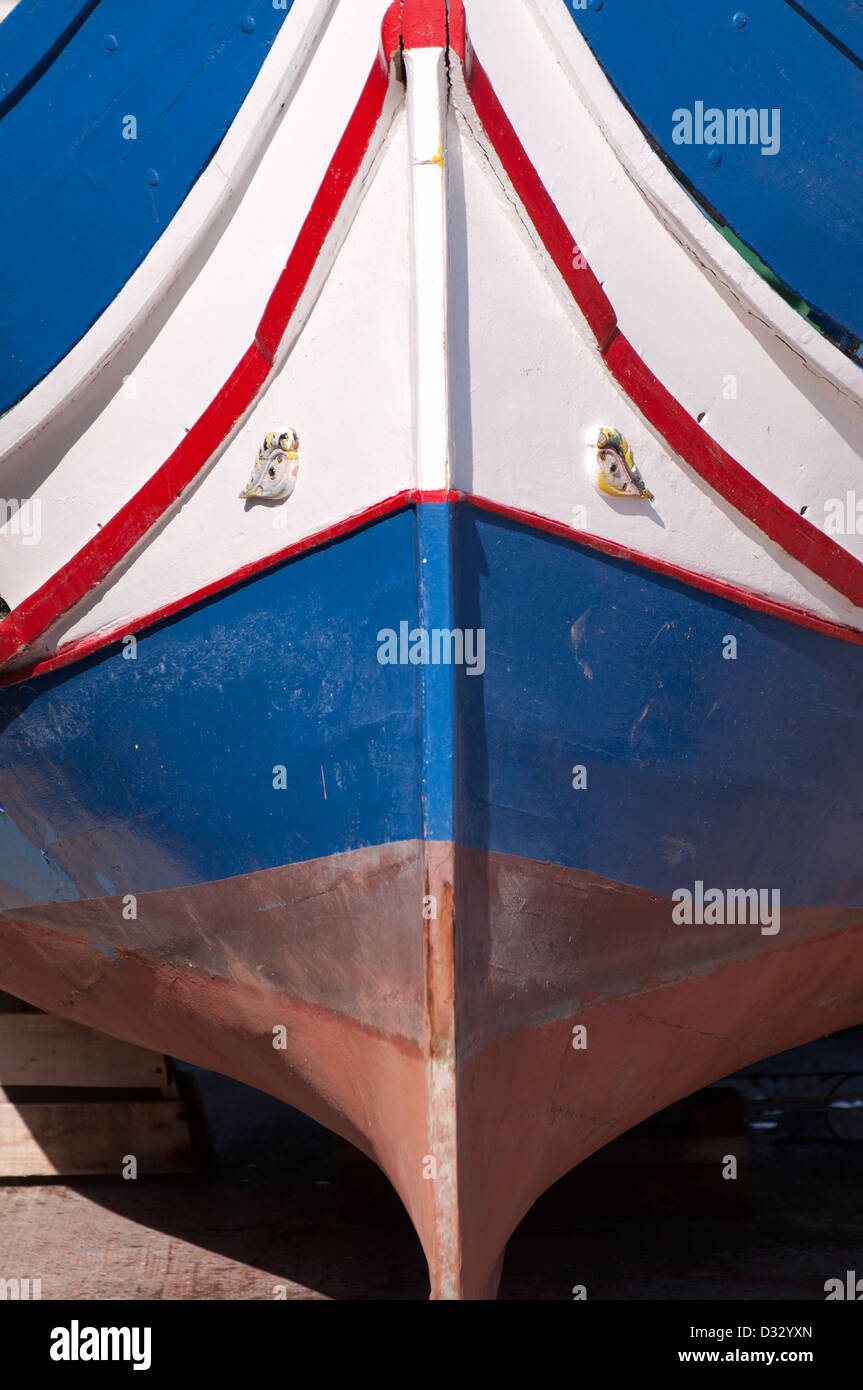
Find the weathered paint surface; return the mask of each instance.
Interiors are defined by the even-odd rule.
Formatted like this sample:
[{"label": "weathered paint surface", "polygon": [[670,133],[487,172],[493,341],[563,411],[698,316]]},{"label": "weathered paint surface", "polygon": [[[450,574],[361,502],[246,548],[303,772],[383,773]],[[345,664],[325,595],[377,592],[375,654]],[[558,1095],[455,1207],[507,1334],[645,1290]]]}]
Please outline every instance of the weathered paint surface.
[{"label": "weathered paint surface", "polygon": [[[378,663],[378,632],[417,622],[416,514],[410,509],[205,603],[137,639],[63,671],[0,692],[0,825],[15,824],[30,849],[18,873],[14,854],[0,862],[0,881],[6,880],[4,906],[30,900],[29,858],[44,851],[85,897],[100,896],[99,871],[133,893],[216,880],[360,847],[419,836],[418,668]],[[45,839],[45,822],[54,826],[55,842]]]},{"label": "weathered paint surface", "polygon": [[[495,506],[516,508],[698,583],[749,594],[749,604],[858,633],[863,566],[847,558],[863,545],[853,524],[837,533],[824,525],[831,498],[844,497],[856,474],[855,439],[863,439],[859,394],[841,373],[851,365],[825,343],[800,342],[762,306],[734,317],[723,297],[740,302],[735,274],[697,273],[712,230],[653,154],[628,148],[635,126],[617,101],[614,149],[577,90],[555,63],[527,3],[507,9],[504,54],[492,43],[489,73],[466,43],[463,76],[458,35],[447,68],[438,49],[422,48],[388,73],[377,61],[314,197],[297,208],[288,263],[258,325],[252,349],[231,305],[214,316],[214,338],[239,372],[203,376],[221,390],[196,422],[117,398],[59,463],[45,444],[37,467],[27,449],[4,461],[14,480],[51,472],[37,500],[53,510],[62,496],[64,521],[38,547],[0,537],[0,581],[16,606],[0,629],[0,660],[47,645],[48,661],[68,661],[288,552],[260,522],[238,527],[236,510],[225,504],[274,415],[300,408],[314,450],[291,507],[288,530],[293,550],[398,506],[418,481],[423,496],[451,484]],[[595,482],[573,469],[573,441],[605,419],[624,431],[656,495],[656,506],[625,515],[607,503],[597,511]],[[189,319],[178,309],[146,370],[161,398],[172,406],[178,340],[196,401],[207,401],[197,352],[188,362]],[[532,118],[514,98],[511,53],[534,74],[564,85],[565,114]],[[615,242],[615,217],[597,227],[590,207],[622,166],[647,195],[621,188],[630,249]],[[243,270],[263,249],[246,235],[207,264],[195,292],[219,300],[225,264]],[[649,241],[668,289],[660,333],[640,275],[626,267]],[[697,218],[690,259],[663,223],[681,215],[667,184]],[[591,101],[601,98],[602,73],[556,0],[554,13],[592,71]],[[272,184],[260,167],[245,206],[266,224]],[[583,213],[571,174],[571,155],[587,146]],[[739,363],[741,399],[724,404],[723,366]],[[567,149],[550,167],[547,151],[553,129],[569,131]],[[117,435],[135,442],[122,473],[113,466]],[[335,61],[361,50],[341,31]],[[164,463],[152,477],[143,434]],[[587,259],[574,238],[584,220],[590,244]],[[307,315],[337,256],[339,271]],[[342,411],[331,410],[347,376],[350,390]],[[525,247],[524,229],[541,244],[539,259]],[[359,365],[342,356],[356,333]],[[95,454],[106,495],[90,482]],[[357,212],[357,235],[343,239],[350,212]],[[668,349],[697,338],[704,351]],[[367,401],[380,402],[382,420],[369,417]],[[462,11],[453,8],[448,26],[458,31]],[[204,555],[197,541],[202,531],[213,538]],[[440,204],[444,235],[428,208]],[[147,536],[132,565],[123,558]],[[317,170],[327,144],[307,161]],[[394,448],[378,447],[392,428]],[[692,322],[676,324],[685,305]],[[293,157],[289,138],[278,157]]]},{"label": "weathered paint surface", "polygon": [[[681,883],[697,876],[712,884],[778,886],[787,905],[863,905],[863,822],[858,771],[863,755],[863,650],[739,607],[563,539],[544,537],[528,526],[458,505],[455,542],[461,579],[456,609],[462,628],[485,628],[487,657],[482,679],[460,672],[459,701],[463,751],[461,840],[469,845],[577,867],[668,895]],[[573,789],[574,767],[585,766],[587,790]]]},{"label": "weathered paint surface", "polygon": [[[407,0],[389,12],[385,56],[404,44],[413,214],[436,212],[434,235],[404,237],[424,290],[411,304],[423,351],[410,356],[416,431],[413,486],[347,529],[333,530],[268,570],[262,563],[144,627],[131,653],[116,646],[0,690],[0,985],[42,1007],[240,1078],[304,1109],[377,1159],[402,1197],[425,1247],[434,1298],[493,1297],[508,1235],[529,1205],[561,1173],[652,1111],[747,1062],[863,1018],[860,756],[861,653],[848,634],[785,619],[779,603],[762,611],[625,554],[488,501],[450,492],[452,444],[466,481],[485,452],[450,415],[450,389],[480,384],[480,368],[460,380],[446,342],[459,321],[446,270],[466,255],[447,190],[467,182],[461,126],[444,99],[476,97],[480,142],[510,209],[533,230],[596,341],[583,349],[619,405],[631,376],[660,408],[659,429],[693,443],[692,467],[726,465],[622,335],[600,280],[572,267],[569,233],[464,36],[460,5]],[[782,922],[705,926],[675,921],[672,898],[696,884],[779,894]],[[856,590],[858,564],[789,520],[768,487],[733,476],[732,502],[758,505],[816,568],[829,569],[838,594]],[[383,70],[375,69],[354,160],[331,164],[325,206],[333,213],[383,111]],[[296,280],[280,280],[257,350],[268,363],[291,316]],[[464,640],[461,665],[422,656],[431,632]],[[305,263],[311,271],[322,241],[310,235]]]},{"label": "weathered paint surface", "polygon": [[[507,1236],[540,1193],[577,1162],[649,1114],[736,1067],[863,1018],[863,919],[858,911],[793,911],[778,940],[753,936],[738,951],[721,942],[722,928],[669,927],[670,903],[589,875],[522,860],[412,841],[208,886],[140,896],[136,923],[123,923],[120,899],[19,909],[0,917],[0,985],[41,1007],[236,1077],[306,1111],[375,1158],[401,1195],[425,1246],[435,1297],[493,1297]],[[437,888],[438,916],[423,927],[420,893]],[[587,1047],[573,1047],[573,1027],[585,1027]],[[274,1029],[284,1028],[284,1046],[274,1047]]]},{"label": "weathered paint surface", "polygon": [[[0,692],[0,824],[23,835],[20,862],[11,841],[0,872],[7,907],[32,900],[30,865],[44,853],[83,898],[103,895],[98,873],[133,893],[188,886],[372,845],[424,837],[575,867],[666,895],[698,876],[711,883],[779,888],[785,906],[862,906],[858,767],[863,756],[861,649],[763,615],[466,504],[425,503],[291,561],[138,636],[133,656],[123,644],[81,663]],[[420,623],[427,631],[485,633],[483,665],[413,664],[409,638]],[[401,640],[394,664],[382,660],[388,630]],[[573,789],[573,767],[586,767],[587,791]]]},{"label": "weathered paint surface", "polygon": [[[141,637],[134,662],[117,650],[2,693],[0,792],[8,823],[29,825],[28,854],[5,861],[6,908],[0,917],[0,986],[53,1010],[270,1090],[363,1147],[386,1170],[418,1226],[437,1298],[492,1296],[507,1235],[533,1200],[570,1165],[655,1109],[751,1060],[863,1018],[858,785],[860,649],[735,606],[464,504],[426,504],[283,566]],[[781,891],[781,927],[675,924],[671,893],[696,881]],[[378,633],[403,617],[414,627],[485,631],[485,669],[378,662]],[[42,845],[79,900],[33,902],[40,888],[27,877]],[[572,1049],[573,1026],[588,1026],[588,1050]],[[270,776],[277,760],[291,768],[284,790]],[[736,662],[721,657],[728,633],[741,644]],[[794,717],[764,722],[763,709],[793,710]],[[575,789],[573,766],[587,768],[587,787]],[[285,1049],[272,1048],[275,1026],[285,1026]],[[240,652],[227,636],[256,632]],[[320,633],[341,633],[332,651]]]}]

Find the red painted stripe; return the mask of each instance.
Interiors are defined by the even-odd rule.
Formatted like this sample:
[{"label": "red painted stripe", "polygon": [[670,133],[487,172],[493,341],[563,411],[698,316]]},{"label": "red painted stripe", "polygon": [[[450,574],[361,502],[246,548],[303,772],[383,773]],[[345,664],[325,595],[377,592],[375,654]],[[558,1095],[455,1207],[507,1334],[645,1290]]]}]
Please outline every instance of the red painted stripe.
[{"label": "red painted stripe", "polygon": [[467,49],[466,22],[462,0],[426,0],[395,0],[386,13],[382,26],[382,51],[387,65],[396,51],[423,48],[450,48],[464,63]]},{"label": "red painted stripe", "polygon": [[[61,648],[52,656],[39,661],[24,669],[0,676],[0,689],[79,661],[96,652],[200,602],[270,569],[289,559],[312,550],[357,530],[382,517],[397,512],[420,498],[416,489],[408,489],[381,501],[353,516],[293,543],[270,555],[240,567],[231,573],[200,588],[106,634],[96,635],[72,642]],[[446,500],[446,494],[434,495],[436,501]]]},{"label": "red painted stripe", "polygon": [[374,521],[416,503],[435,504],[465,500],[465,493],[450,489],[428,490],[406,489],[365,509],[360,513],[303,538],[268,556],[238,568],[229,575],[154,610],[134,622],[105,634],[96,635],[70,643],[51,656],[5,676],[0,675],[0,688],[64,667],[143,629],[174,615],[180,611],[278,565],[286,560],[303,554],[360,529]]},{"label": "red painted stripe", "polygon": [[402,26],[401,19],[404,0],[395,0],[387,10],[382,23],[381,34],[381,53],[384,64],[388,67],[395,53],[400,52],[402,40]]},{"label": "red painted stripe", "polygon": [[381,116],[389,82],[388,72],[376,62],[283,272],[260,321],[256,338],[224,386],[163,465],[69,562],[0,622],[0,668],[23,653],[66,613],[106,578],[157,522],[163,518],[225,440],[256,397],[269,374],[278,345],[314,267],[329,232],[360,167]]},{"label": "red painted stripe", "polygon": [[468,79],[468,89],[478,115],[511,182],[560,274],[595,336],[601,351],[605,351],[617,330],[616,314],[608,297],[577,246],[570,231],[529,159],[484,70],[474,54],[472,71]]},{"label": "red painted stripe", "polygon": [[208,458],[216,450],[255,397],[271,367],[255,346],[249,348],[217,398],[212,402],[160,469],[100,530],[72,559],[0,623],[0,667],[14,658],[40,637],[55,621],[101,583],[183,493]]},{"label": "red painted stripe", "polygon": [[[282,276],[264,313],[256,339],[225,387],[160,470],[70,563],[0,623],[0,666],[19,655],[55,621],[107,575],[179,497],[251,403],[269,373],[270,362],[316,260],[309,255],[316,238],[319,250],[366,153],[388,89],[382,66],[376,64]],[[613,308],[591,270],[573,267],[577,249],[560,215],[522,147],[481,66],[475,65],[469,89],[506,171],[548,251],[593,330],[616,379],[673,448],[717,490],[790,553],[856,602],[863,566],[771,494],[705,433],[661,384],[616,329]],[[857,630],[639,553],[538,516],[472,497],[474,504],[633,562],[729,600],[846,641],[863,642]],[[336,525],[137,620],[136,628],[145,627],[288,558],[321,544],[413,501],[461,500],[465,494],[404,492]],[[54,656],[0,680],[4,686],[81,659],[125,635],[129,629],[71,644]],[[420,0],[398,0],[387,16],[389,25],[402,24],[406,5],[416,4],[415,34],[421,34]],[[437,0],[428,0],[429,13]]]},{"label": "red painted stripe", "polygon": [[863,606],[863,564],[771,492],[708,435],[658,379],[618,329],[610,302],[590,269],[573,270],[572,257],[575,250],[572,237],[501,106],[481,65],[476,61],[467,85],[478,115],[515,190],[545,246],[596,337],[609,370],[637,408],[683,460],[719,494],[781,548],[858,606]]},{"label": "red painted stripe", "polygon": [[610,540],[571,528],[566,525],[527,511],[472,494],[464,494],[464,500],[477,508],[509,518],[532,528],[555,535],[676,580],[688,586],[709,593],[745,607],[856,645],[863,645],[863,632],[845,625],[833,622],[807,610],[798,608],[757,593],[636,551]]},{"label": "red painted stripe", "polygon": [[856,604],[863,607],[863,565],[837,543],[776,496],[711,438],[653,374],[625,337],[619,333],[604,356],[611,373],[648,420],[662,434],[674,452],[687,462],[714,490],[786,552]]},{"label": "red painted stripe", "polygon": [[282,563],[345,536],[410,505],[464,503],[626,561],[734,603],[845,642],[863,646],[863,632],[822,618],[818,615],[643,554],[606,539],[575,530],[559,522],[473,494],[452,490],[422,491],[409,488],[379,502],[353,516],[291,544],[273,554],[240,567],[228,575],[105,634],[85,638],[68,644],[50,657],[0,677],[0,689],[68,666],[224,591]]},{"label": "red painted stripe", "polygon": [[403,44],[405,49],[428,48],[446,48],[448,44],[448,29],[447,0],[404,0],[401,19]]}]

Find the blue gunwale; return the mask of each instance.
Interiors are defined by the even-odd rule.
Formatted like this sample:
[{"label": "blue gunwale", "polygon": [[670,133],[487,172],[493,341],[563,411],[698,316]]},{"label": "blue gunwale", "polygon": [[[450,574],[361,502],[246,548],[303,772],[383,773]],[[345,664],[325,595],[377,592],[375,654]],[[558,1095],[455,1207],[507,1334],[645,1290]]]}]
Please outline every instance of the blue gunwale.
[{"label": "blue gunwale", "polygon": [[[842,0],[760,0],[758,6],[739,6],[720,0],[675,0],[634,13],[633,0],[606,0],[598,9],[576,7],[575,0],[562,0],[619,95],[661,156],[703,208],[757,255],[791,294],[810,307],[810,320],[844,351],[854,354],[863,335],[863,170],[863,10]],[[777,155],[762,155],[758,146],[675,144],[672,139],[674,110],[694,111],[696,100],[706,108],[780,110],[781,143]],[[740,28],[733,23],[738,13],[746,18]],[[718,151],[721,163],[709,162]]]},{"label": "blue gunwale", "polygon": [[293,1],[280,10],[265,0],[150,0],[146,6],[130,6],[127,0],[100,0],[99,4],[26,5],[0,25],[0,62],[6,89],[0,88],[0,161],[5,192],[0,204],[0,414],[16,403],[63,358],[116,296],[160,237],[219,146],[253,84]]},{"label": "blue gunwale", "polygon": [[0,27],[0,120],[20,100],[56,59],[101,0],[69,0],[59,6],[55,0],[20,0]]}]

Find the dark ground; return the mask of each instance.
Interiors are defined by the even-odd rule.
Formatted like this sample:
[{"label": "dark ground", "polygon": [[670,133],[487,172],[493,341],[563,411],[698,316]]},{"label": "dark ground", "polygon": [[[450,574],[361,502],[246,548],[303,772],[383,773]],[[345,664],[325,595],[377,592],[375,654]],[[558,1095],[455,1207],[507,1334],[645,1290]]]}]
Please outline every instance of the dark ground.
[{"label": "dark ground", "polygon": [[[410,1222],[370,1173],[357,1175],[336,1166],[331,1135],[281,1103],[210,1072],[195,1073],[214,1139],[214,1169],[208,1178],[99,1179],[0,1185],[0,1274],[42,1278],[42,1298],[272,1299],[283,1284],[289,1299],[383,1300],[427,1298],[425,1263]],[[600,1203],[578,1212],[579,1177],[570,1177],[530,1213],[509,1243],[500,1298],[514,1300],[569,1300],[574,1284],[585,1284],[590,1299],[824,1300],[824,1280],[863,1270],[863,1029],[857,1029],[753,1066],[732,1083],[746,1096],[749,1201],[738,1215],[707,1219],[687,1192],[692,1173],[677,1169],[665,1191],[660,1214],[603,1215]],[[617,1172],[611,1181],[630,1186],[632,1174]]]}]

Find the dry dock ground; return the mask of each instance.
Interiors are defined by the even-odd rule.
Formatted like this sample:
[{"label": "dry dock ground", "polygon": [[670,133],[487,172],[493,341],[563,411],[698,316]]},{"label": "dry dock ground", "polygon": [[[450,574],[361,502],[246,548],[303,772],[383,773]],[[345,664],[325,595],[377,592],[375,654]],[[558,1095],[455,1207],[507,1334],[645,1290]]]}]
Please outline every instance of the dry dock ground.
[{"label": "dry dock ground", "polygon": [[[196,1075],[215,1143],[210,1176],[0,1184],[0,1277],[41,1278],[43,1299],[249,1299],[350,1300],[422,1299],[428,1296],[424,1262],[409,1221],[369,1174],[344,1168],[326,1131],[276,1101],[209,1072]],[[534,1209],[510,1242],[501,1291],[503,1300],[570,1300],[574,1285],[586,1285],[588,1299],[824,1299],[824,1280],[863,1270],[863,1028],[754,1066],[734,1082],[746,1095],[749,1201],[738,1213],[712,1217],[688,1212],[685,1192],[678,1211],[666,1190],[662,1212],[615,1211],[613,1198],[599,1215],[578,1213],[577,1177]]]}]

